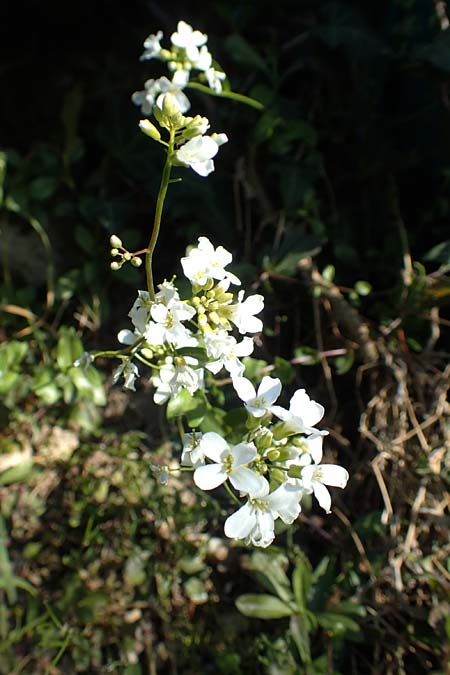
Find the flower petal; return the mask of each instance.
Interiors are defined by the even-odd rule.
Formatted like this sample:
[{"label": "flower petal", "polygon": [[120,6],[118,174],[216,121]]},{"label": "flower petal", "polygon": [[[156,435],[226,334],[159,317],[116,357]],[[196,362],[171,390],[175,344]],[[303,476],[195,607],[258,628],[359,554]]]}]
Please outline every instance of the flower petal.
[{"label": "flower petal", "polygon": [[256,525],[256,514],[255,509],[248,501],[247,503],[230,516],[225,520],[224,529],[225,535],[230,538],[237,539],[242,539],[249,535],[249,534]]},{"label": "flower petal", "polygon": [[242,465],[247,464],[256,458],[257,454],[256,447],[251,443],[241,443],[231,448],[230,452],[233,457],[233,466],[237,467]]},{"label": "flower petal", "polygon": [[349,478],[349,474],[345,468],[338,465],[328,464],[321,464],[316,470],[320,469],[320,482],[330,486],[333,486],[341,488],[345,488],[346,485]]},{"label": "flower petal", "polygon": [[210,465],[201,466],[196,469],[193,475],[193,479],[198,488],[205,490],[211,490],[224,483],[227,478],[227,476],[221,464],[208,464]]},{"label": "flower petal", "polygon": [[252,496],[259,493],[265,489],[265,483],[267,482],[265,478],[257,474],[250,469],[249,468],[240,466],[233,470],[228,477],[231,483],[235,489]]},{"label": "flower petal", "polygon": [[233,386],[240,399],[245,402],[256,398],[256,391],[253,385],[250,380],[244,377],[240,377],[233,380]]},{"label": "flower petal", "polygon": [[225,439],[215,432],[206,432],[203,436],[200,442],[201,448],[204,454],[210,459],[217,463],[221,463],[224,454],[228,454],[229,450],[229,446]]},{"label": "flower petal", "polygon": [[258,398],[262,396],[266,402],[267,405],[272,405],[276,401],[279,396],[281,392],[281,381],[277,378],[273,378],[268,376],[264,376],[259,386],[257,394]]},{"label": "flower petal", "polygon": [[327,513],[331,513],[331,496],[327,488],[322,483],[313,480],[312,483],[314,494],[319,504]]}]

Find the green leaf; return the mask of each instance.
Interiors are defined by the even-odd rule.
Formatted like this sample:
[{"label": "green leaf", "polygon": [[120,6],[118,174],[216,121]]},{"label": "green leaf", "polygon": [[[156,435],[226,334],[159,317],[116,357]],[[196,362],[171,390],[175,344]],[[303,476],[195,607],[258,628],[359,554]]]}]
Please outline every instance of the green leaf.
[{"label": "green leaf", "polygon": [[292,584],[295,598],[299,611],[306,609],[308,592],[311,584],[311,570],[308,563],[305,559],[301,558],[297,562],[292,575]]},{"label": "green leaf", "polygon": [[44,201],[51,197],[55,191],[58,184],[57,178],[52,177],[39,177],[30,182],[29,191],[31,197],[36,200],[40,201]]},{"label": "green leaf", "polygon": [[292,600],[292,593],[290,581],[286,574],[285,569],[287,562],[286,558],[283,554],[255,552],[246,564],[246,568],[256,573],[259,579],[265,588],[277,594],[283,601],[288,602]]},{"label": "green leaf", "polygon": [[24,481],[30,476],[33,471],[33,460],[30,458],[22,461],[18,464],[0,473],[0,485],[9,485],[20,482]]},{"label": "green leaf", "polygon": [[290,632],[299,653],[301,660],[306,664],[311,664],[311,659],[310,644],[309,633],[307,623],[304,617],[300,615],[292,615],[290,621]]},{"label": "green leaf", "polygon": [[279,378],[284,385],[290,384],[294,380],[295,376],[295,370],[290,362],[280,357],[276,356],[274,362],[275,367],[273,372],[274,376]]},{"label": "green leaf", "polygon": [[234,59],[238,62],[248,66],[252,66],[262,71],[267,74],[269,74],[269,69],[267,64],[254,48],[241,36],[237,34],[229,36],[225,41],[225,46]]},{"label": "green leaf", "polygon": [[265,619],[276,619],[290,616],[295,612],[292,608],[278,598],[274,596],[266,594],[245,594],[238,597],[235,604],[239,611],[246,616],[254,618]]},{"label": "green leaf", "polygon": [[184,388],[173,398],[169,402],[167,408],[167,419],[171,421],[185,414],[189,425],[192,428],[198,427],[202,422],[206,413],[207,409],[206,399],[203,392],[198,391],[192,396],[188,391]]},{"label": "green leaf", "polygon": [[56,349],[56,358],[58,365],[61,370],[66,370],[71,367],[72,367],[75,361],[82,356],[84,350],[81,340],[76,335],[74,328],[63,327],[59,332],[59,337]]},{"label": "green leaf", "polygon": [[349,349],[346,355],[337,356],[334,360],[334,363],[336,370],[339,375],[343,375],[349,371],[353,365],[355,355],[353,350]]},{"label": "green leaf", "polygon": [[341,637],[349,633],[354,633],[356,634],[360,632],[360,627],[352,618],[336,612],[322,612],[317,617],[318,623],[322,628],[336,637]]},{"label": "green leaf", "polygon": [[445,265],[450,264],[450,240],[441,242],[432,248],[424,255],[423,259],[426,261],[438,262]]}]

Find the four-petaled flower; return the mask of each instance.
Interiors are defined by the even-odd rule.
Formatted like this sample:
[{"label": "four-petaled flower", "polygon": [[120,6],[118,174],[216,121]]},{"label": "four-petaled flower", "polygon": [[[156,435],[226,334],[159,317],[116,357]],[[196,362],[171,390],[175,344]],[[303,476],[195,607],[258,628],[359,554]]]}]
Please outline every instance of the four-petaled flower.
[{"label": "four-petaled flower", "polygon": [[314,427],[322,418],[324,414],[324,409],[322,405],[310,399],[305,389],[298,389],[291,398],[289,411],[279,406],[273,406],[272,411],[276,416],[284,422],[283,429],[286,435],[295,433],[308,434],[319,434],[326,435],[328,431],[319,431]]},{"label": "four-petaled flower", "polygon": [[251,495],[246,503],[226,520],[224,530],[226,536],[235,539],[244,539],[247,544],[252,544],[259,547],[268,547],[274,539],[274,524],[276,519],[280,518],[287,524],[291,524],[298,516],[301,510],[299,502],[298,493],[287,486],[281,486],[269,494],[269,487],[266,481],[266,487],[258,494]]},{"label": "four-petaled flower", "polygon": [[244,403],[246,410],[254,417],[261,417],[270,412],[273,404],[277,399],[281,392],[281,381],[277,378],[273,378],[266,376],[262,379],[257,392],[251,381],[244,377],[233,378],[233,386],[239,397]]},{"label": "four-petaled flower", "polygon": [[209,279],[222,280],[232,283],[236,285],[240,285],[240,280],[233,274],[224,268],[232,262],[232,254],[222,246],[214,247],[207,237],[198,237],[198,247],[192,248],[187,255],[181,259],[184,274],[190,281],[199,286],[203,286],[207,283]]},{"label": "four-petaled flower", "polygon": [[183,21],[179,21],[177,27],[177,31],[171,35],[171,41],[174,46],[185,49],[188,58],[192,61],[196,61],[199,56],[199,52],[198,48],[207,42],[207,35],[193,29],[190,25]]},{"label": "four-petaled flower", "polygon": [[220,134],[213,134],[210,136],[196,136],[185,143],[176,151],[175,156],[178,162],[182,165],[192,168],[200,176],[205,177],[214,171],[214,163],[212,159],[217,153],[220,146],[228,141],[226,134],[222,133]]},{"label": "four-petaled flower", "polygon": [[309,493],[313,492],[320,506],[328,513],[330,513],[331,507],[331,497],[326,485],[342,488],[345,488],[349,477],[347,470],[339,465],[325,464],[318,465],[312,464],[303,468],[301,472],[301,478],[304,489]]},{"label": "four-petaled flower", "polygon": [[198,446],[207,458],[211,459],[214,463],[201,466],[195,470],[193,478],[196,485],[205,490],[211,490],[229,480],[235,489],[246,494],[259,493],[269,487],[265,478],[259,475],[246,466],[258,456],[256,448],[252,443],[243,443],[230,447],[224,438],[214,432],[207,432],[203,436]]}]

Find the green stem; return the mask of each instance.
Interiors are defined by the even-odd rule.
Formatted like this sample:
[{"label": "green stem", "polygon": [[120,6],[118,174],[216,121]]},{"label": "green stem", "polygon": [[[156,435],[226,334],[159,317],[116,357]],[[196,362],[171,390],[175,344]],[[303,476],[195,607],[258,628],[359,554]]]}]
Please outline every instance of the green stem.
[{"label": "green stem", "polygon": [[258,110],[263,110],[265,106],[258,101],[250,97],[231,91],[227,91],[217,92],[211,89],[207,86],[200,83],[191,81],[187,84],[187,88],[196,89],[204,93],[214,96],[222,98],[226,98],[238,101],[246,104]]},{"label": "green stem", "polygon": [[226,490],[232,499],[240,506],[242,506],[242,504],[241,502],[232,491],[227,482],[225,481],[223,484]]},{"label": "green stem", "polygon": [[152,234],[147,249],[147,253],[145,261],[147,284],[148,291],[152,300],[155,300],[155,295],[153,279],[152,262],[153,254],[157,241],[160,229],[163,206],[169,183],[172,164],[172,155],[174,143],[174,138],[175,132],[171,128],[170,133],[170,138],[168,146],[166,162],[163,170],[160,187],[157,199],[153,228]]}]

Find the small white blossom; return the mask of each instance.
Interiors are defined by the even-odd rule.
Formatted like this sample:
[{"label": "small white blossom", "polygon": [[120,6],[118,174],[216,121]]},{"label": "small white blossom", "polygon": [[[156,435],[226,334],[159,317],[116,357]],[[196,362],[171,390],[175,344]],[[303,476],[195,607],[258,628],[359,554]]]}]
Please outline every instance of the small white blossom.
[{"label": "small white blossom", "polygon": [[217,93],[221,93],[223,88],[222,83],[226,77],[225,73],[217,70],[210,66],[205,72],[207,79],[209,87]]},{"label": "small white blossom", "polygon": [[191,168],[200,176],[205,177],[214,171],[214,163],[212,159],[217,153],[219,146],[228,141],[228,139],[225,134],[217,134],[209,136],[196,136],[185,143],[175,153],[176,158],[180,164]]},{"label": "small white blossom", "polygon": [[124,387],[131,390],[135,391],[135,379],[139,376],[139,372],[137,366],[129,360],[123,361],[115,371],[113,377],[113,384],[117,383],[122,373],[124,377]]},{"label": "small white blossom", "polygon": [[196,69],[204,72],[208,71],[211,67],[212,63],[212,56],[207,47],[204,44],[199,51],[198,49],[198,57],[192,61],[192,66]]},{"label": "small white blossom", "polygon": [[207,35],[193,29],[190,25],[183,21],[179,21],[177,27],[177,31],[171,35],[171,41],[174,46],[185,49],[187,57],[194,62],[198,59],[199,55],[198,47],[204,45],[207,41]]},{"label": "small white blossom", "polygon": [[140,106],[143,114],[147,115],[151,114],[154,106],[157,105],[161,110],[163,105],[164,97],[167,93],[171,94],[175,104],[181,114],[190,109],[190,102],[183,90],[187,83],[188,79],[188,74],[184,71],[177,71],[171,80],[164,76],[156,80],[152,79],[147,80],[144,85],[145,89],[141,91],[135,92],[132,96],[132,100],[134,104]]},{"label": "small white blossom", "polygon": [[271,411],[272,406],[279,396],[281,392],[281,381],[277,378],[272,378],[266,375],[262,380],[258,388],[257,393],[251,381],[244,377],[233,378],[233,385],[239,397],[243,402],[248,412],[254,417],[261,417],[265,414]]},{"label": "small white blossom", "polygon": [[205,455],[200,445],[200,441],[203,433],[197,432],[195,433],[188,433],[184,434],[183,445],[181,460],[181,464],[185,466],[191,466],[195,468],[204,464],[205,464]]},{"label": "small white blossom", "polygon": [[253,352],[254,346],[253,338],[244,337],[242,341],[238,343],[234,337],[229,335],[225,330],[219,330],[215,332],[207,332],[204,337],[204,341],[208,357],[213,360],[206,365],[207,369],[216,375],[223,367],[227,370],[233,379],[241,376],[244,370],[244,366],[238,357],[248,356]]},{"label": "small white blossom", "polygon": [[345,487],[350,476],[345,468],[338,465],[326,464],[320,465],[310,465],[303,468],[301,472],[301,478],[304,489],[309,493],[313,492],[320,506],[328,513],[330,513],[331,505],[331,496],[325,485],[343,488]]},{"label": "small white blossom", "polygon": [[204,373],[203,368],[197,367],[199,362],[195,358],[186,356],[186,357],[177,357],[175,363],[173,357],[167,357],[165,364],[161,367],[158,375],[152,378],[152,383],[156,390],[153,399],[156,404],[161,405],[165,403],[170,397],[175,396],[184,388],[192,395],[198,390],[204,388]]},{"label": "small white blossom", "polygon": [[237,304],[231,305],[229,309],[229,318],[236,326],[241,334],[262,332],[263,324],[261,320],[254,316],[263,310],[264,306],[264,299],[262,295],[257,294],[249,296],[243,301],[244,291],[239,291]]},{"label": "small white blossom", "polygon": [[324,409],[322,405],[310,399],[305,389],[299,389],[294,394],[290,402],[289,411],[279,406],[273,406],[272,411],[279,419],[283,420],[286,434],[298,433],[307,434],[320,434],[325,435],[329,432],[315,430],[315,425],[321,420],[324,414]]},{"label": "small white blossom", "polygon": [[144,42],[144,48],[145,50],[141,56],[139,60],[149,60],[153,58],[157,58],[161,51],[161,47],[160,43],[163,37],[163,31],[158,31],[157,35],[153,34],[149,35]]},{"label": "small white blossom", "polygon": [[246,504],[226,519],[224,530],[226,536],[235,539],[244,539],[246,543],[261,547],[266,547],[270,545],[275,537],[274,530],[275,520],[279,517],[287,524],[291,524],[297,517],[301,510],[297,492],[283,485],[269,495],[269,489],[267,484],[267,488],[256,495],[250,497]]},{"label": "small white blossom", "polygon": [[246,466],[257,457],[257,450],[253,444],[241,443],[232,447],[218,434],[214,432],[207,432],[202,438],[199,445],[205,456],[215,463],[197,467],[193,477],[195,484],[202,489],[207,490],[214,489],[229,479],[235,489],[248,494],[259,493],[269,487],[265,478],[257,474]]},{"label": "small white blossom", "polygon": [[207,237],[199,237],[198,242],[198,247],[192,248],[187,256],[181,259],[184,274],[191,282],[201,286],[205,285],[209,279],[222,280],[238,285],[241,283],[239,279],[225,268],[232,260],[232,254],[220,245],[216,250]]}]

